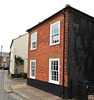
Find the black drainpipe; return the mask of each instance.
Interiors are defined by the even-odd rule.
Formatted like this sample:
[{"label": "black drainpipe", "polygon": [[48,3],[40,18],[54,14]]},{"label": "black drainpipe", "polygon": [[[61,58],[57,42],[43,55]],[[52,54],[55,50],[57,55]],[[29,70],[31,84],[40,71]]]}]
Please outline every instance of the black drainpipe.
[{"label": "black drainpipe", "polygon": [[61,97],[64,98],[64,70],[65,58],[65,11],[63,10],[64,19],[62,20],[64,20],[63,23],[63,31],[64,29],[63,34],[63,82],[62,85],[63,83],[62,88],[62,92]]}]

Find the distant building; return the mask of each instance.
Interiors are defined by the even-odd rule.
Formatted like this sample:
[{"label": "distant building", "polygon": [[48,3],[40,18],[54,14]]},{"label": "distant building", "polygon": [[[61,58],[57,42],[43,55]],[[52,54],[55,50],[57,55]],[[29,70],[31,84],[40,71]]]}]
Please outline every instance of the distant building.
[{"label": "distant building", "polygon": [[9,66],[9,53],[5,52],[0,52],[0,68],[2,68],[4,66]]},{"label": "distant building", "polygon": [[[30,35],[26,34],[23,34],[25,35],[20,36],[17,38],[13,39],[10,47],[10,74],[13,75],[15,74],[15,56],[17,56],[21,57],[24,61],[23,69],[22,72],[26,72],[27,74],[27,65],[28,51],[28,36]],[[19,68],[18,69],[19,71]]]}]

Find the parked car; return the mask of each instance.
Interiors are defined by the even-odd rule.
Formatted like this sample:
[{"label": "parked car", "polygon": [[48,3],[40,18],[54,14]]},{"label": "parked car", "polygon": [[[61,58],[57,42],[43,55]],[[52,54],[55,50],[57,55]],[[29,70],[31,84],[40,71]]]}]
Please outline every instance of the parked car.
[{"label": "parked car", "polygon": [[2,66],[0,66],[0,69],[2,69]]},{"label": "parked car", "polygon": [[9,70],[9,66],[3,66],[3,68],[1,69],[5,70]]},{"label": "parked car", "polygon": [[3,69],[4,66],[1,66],[0,69]]}]

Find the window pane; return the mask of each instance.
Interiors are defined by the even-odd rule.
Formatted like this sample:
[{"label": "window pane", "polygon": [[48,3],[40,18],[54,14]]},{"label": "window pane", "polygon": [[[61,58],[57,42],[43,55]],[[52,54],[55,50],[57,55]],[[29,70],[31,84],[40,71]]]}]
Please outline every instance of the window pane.
[{"label": "window pane", "polygon": [[57,40],[57,35],[55,35],[54,38],[55,38],[54,41],[56,44]]},{"label": "window pane", "polygon": [[57,78],[57,82],[58,80],[58,72],[55,74],[57,74],[56,76]]},{"label": "window pane", "polygon": [[32,34],[31,40],[32,42],[36,42],[36,36],[38,36],[34,33],[35,34]]},{"label": "window pane", "polygon": [[56,78],[56,76],[54,76],[54,80],[57,81]]},{"label": "window pane", "polygon": [[59,33],[59,23],[57,26],[57,33]]},{"label": "window pane", "polygon": [[59,33],[59,26],[57,22],[55,25],[52,25],[52,35]]},{"label": "window pane", "polygon": [[35,68],[35,62],[31,62],[31,68]]},{"label": "window pane", "polygon": [[31,67],[33,64],[33,62],[31,62]]},{"label": "window pane", "polygon": [[31,61],[31,76],[34,77],[35,77],[35,61]]},{"label": "window pane", "polygon": [[32,72],[32,76],[34,76],[34,72]]},{"label": "window pane", "polygon": [[54,60],[54,64],[55,66],[55,62]]},{"label": "window pane", "polygon": [[31,65],[31,68],[33,68],[33,65]]},{"label": "window pane", "polygon": [[55,69],[56,70],[58,70],[58,66],[56,64]]},{"label": "window pane", "polygon": [[33,62],[33,66],[34,64],[36,62]]},{"label": "window pane", "polygon": [[54,66],[54,71],[55,69],[55,64]]},{"label": "window pane", "polygon": [[54,64],[52,60],[51,63],[52,66]]},{"label": "window pane", "polygon": [[37,36],[37,32],[36,32],[32,34],[31,37],[31,51],[33,48],[37,48],[36,47]]},{"label": "window pane", "polygon": [[55,77],[56,75],[56,70],[54,73]]},{"label": "window pane", "polygon": [[52,75],[50,76],[52,76],[52,80],[57,81],[57,76],[58,78],[57,73],[56,71],[52,71]]},{"label": "window pane", "polygon": [[57,33],[57,26],[56,25],[54,26],[55,30],[54,33]]},{"label": "window pane", "polygon": [[54,76],[55,75],[53,70],[52,72],[52,76]]},{"label": "window pane", "polygon": [[56,81],[56,76],[52,76],[52,80]]},{"label": "window pane", "polygon": [[52,37],[52,43],[60,42],[59,41],[59,35],[58,34],[53,36]]},{"label": "window pane", "polygon": [[59,80],[58,77],[59,79],[58,74],[59,73],[58,66],[59,68],[58,64],[58,60],[55,60],[51,61],[51,80],[55,81],[59,81]]},{"label": "window pane", "polygon": [[52,26],[52,36],[54,33],[54,26]]},{"label": "window pane", "polygon": [[58,65],[58,61],[55,61],[55,65]]},{"label": "window pane", "polygon": [[56,38],[56,42],[59,42],[59,35],[57,33]]},{"label": "window pane", "polygon": [[52,76],[52,80],[54,80],[54,76]]},{"label": "window pane", "polygon": [[35,65],[34,66],[33,64],[32,69],[35,69]]},{"label": "window pane", "polygon": [[31,72],[32,76],[34,76],[34,72],[36,71],[32,70],[32,74]]},{"label": "window pane", "polygon": [[52,43],[54,43],[54,37],[52,37]]},{"label": "window pane", "polygon": [[51,66],[51,70],[54,70],[54,66]]},{"label": "window pane", "polygon": [[32,48],[36,48],[36,42],[33,42],[32,44]]}]

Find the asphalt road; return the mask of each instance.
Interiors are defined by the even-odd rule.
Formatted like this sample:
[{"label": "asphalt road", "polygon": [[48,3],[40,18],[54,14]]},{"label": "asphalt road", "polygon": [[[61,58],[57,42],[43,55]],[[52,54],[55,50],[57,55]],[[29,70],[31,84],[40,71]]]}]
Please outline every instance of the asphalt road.
[{"label": "asphalt road", "polygon": [[0,100],[18,100],[14,98],[9,94],[11,93],[7,93],[4,88],[4,75],[5,71],[4,70],[0,70]]}]

